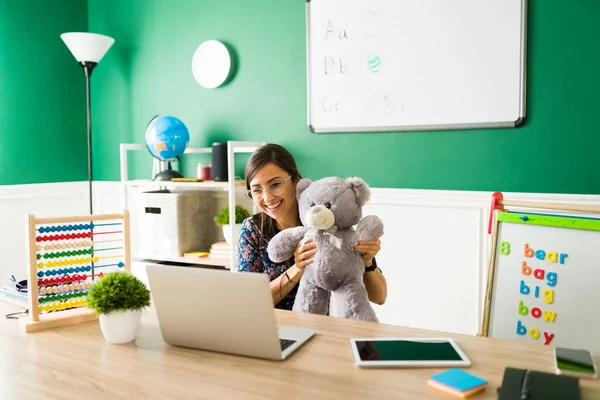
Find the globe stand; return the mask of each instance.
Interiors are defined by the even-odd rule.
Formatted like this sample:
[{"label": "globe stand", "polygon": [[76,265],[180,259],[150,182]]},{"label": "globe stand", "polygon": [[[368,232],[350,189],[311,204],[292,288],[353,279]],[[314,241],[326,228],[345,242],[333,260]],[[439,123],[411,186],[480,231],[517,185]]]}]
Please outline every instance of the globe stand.
[{"label": "globe stand", "polygon": [[153,180],[156,181],[171,181],[173,177],[174,178],[182,178],[183,176],[182,174],[177,171],[172,169],[171,164],[171,162],[167,162],[167,169],[161,171],[154,176]]}]

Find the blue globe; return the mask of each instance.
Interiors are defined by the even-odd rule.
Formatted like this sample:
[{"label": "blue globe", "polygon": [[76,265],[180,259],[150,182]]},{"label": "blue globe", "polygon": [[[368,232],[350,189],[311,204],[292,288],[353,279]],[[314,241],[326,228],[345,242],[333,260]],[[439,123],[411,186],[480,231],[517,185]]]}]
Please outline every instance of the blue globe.
[{"label": "blue globe", "polygon": [[183,122],[178,118],[171,116],[158,116],[153,119],[146,128],[145,137],[146,145],[151,154],[158,159],[162,161],[172,160],[183,154],[189,143],[189,131]]}]

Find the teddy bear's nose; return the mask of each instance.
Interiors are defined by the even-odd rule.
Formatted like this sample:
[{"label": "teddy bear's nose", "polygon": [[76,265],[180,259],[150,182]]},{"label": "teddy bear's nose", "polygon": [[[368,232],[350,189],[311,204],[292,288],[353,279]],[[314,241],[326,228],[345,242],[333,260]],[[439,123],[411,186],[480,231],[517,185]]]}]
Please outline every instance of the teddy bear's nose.
[{"label": "teddy bear's nose", "polygon": [[320,206],[314,206],[313,209],[313,213],[317,213],[321,212],[323,208]]}]

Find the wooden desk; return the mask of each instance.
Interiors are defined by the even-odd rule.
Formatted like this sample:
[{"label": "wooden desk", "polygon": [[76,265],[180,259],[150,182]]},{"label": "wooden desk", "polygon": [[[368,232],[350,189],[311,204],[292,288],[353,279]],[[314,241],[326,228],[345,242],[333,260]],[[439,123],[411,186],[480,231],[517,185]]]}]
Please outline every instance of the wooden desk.
[{"label": "wooden desk", "polygon": [[[552,372],[553,364],[552,349],[541,345],[441,333],[320,316],[277,311],[279,324],[315,328],[318,334],[284,362],[270,361],[168,346],[162,340],[155,314],[151,311],[146,312],[136,341],[125,345],[111,345],[105,342],[97,321],[27,334],[18,329],[18,321],[5,319],[4,315],[14,309],[10,306],[0,302],[0,398],[4,400],[37,399],[218,399],[222,398],[241,399],[446,399],[451,398],[427,388],[426,381],[429,376],[444,369],[360,369],[354,366],[348,341],[349,337],[417,336],[452,336],[472,360],[473,366],[468,370],[489,380],[489,388],[473,399],[495,399],[505,366],[534,369]],[[580,380],[584,399],[600,399],[600,381]]]}]

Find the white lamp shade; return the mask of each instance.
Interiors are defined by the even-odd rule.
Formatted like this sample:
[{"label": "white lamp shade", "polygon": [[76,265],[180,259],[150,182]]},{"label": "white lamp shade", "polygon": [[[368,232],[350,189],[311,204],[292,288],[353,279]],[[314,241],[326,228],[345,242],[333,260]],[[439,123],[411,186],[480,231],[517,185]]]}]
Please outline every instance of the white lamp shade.
[{"label": "white lamp shade", "polygon": [[100,61],[115,41],[112,37],[99,34],[83,32],[70,32],[61,34],[61,37],[64,42],[78,62],[92,62],[99,63]]}]

